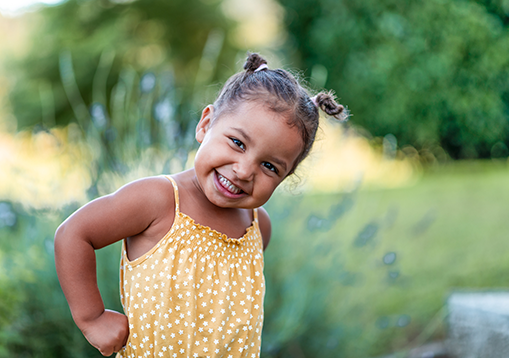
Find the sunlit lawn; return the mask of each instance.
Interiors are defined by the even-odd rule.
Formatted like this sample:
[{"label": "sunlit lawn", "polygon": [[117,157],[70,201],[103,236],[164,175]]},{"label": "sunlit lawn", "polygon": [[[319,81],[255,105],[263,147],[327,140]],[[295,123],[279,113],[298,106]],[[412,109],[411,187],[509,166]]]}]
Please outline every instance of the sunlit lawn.
[{"label": "sunlit lawn", "polygon": [[[275,234],[267,256],[266,276],[285,274],[305,277],[295,265],[318,269],[320,274],[309,281],[326,294],[322,301],[316,303],[328,306],[326,319],[330,320],[330,325],[346,326],[345,330],[328,340],[330,348],[342,349],[350,357],[370,356],[393,350],[399,350],[423,343],[431,339],[441,339],[445,333],[444,319],[446,311],[441,311],[447,297],[455,289],[502,289],[508,286],[506,273],[509,269],[509,168],[506,162],[482,162],[457,163],[426,171],[422,178],[414,185],[397,189],[372,191],[360,191],[351,194],[353,206],[326,231],[315,228],[314,232],[309,232],[310,216],[327,218],[331,207],[345,198],[343,194],[285,198],[270,203],[275,221]],[[291,212],[286,218],[277,219],[284,210]],[[283,282],[285,277],[281,277],[275,282]],[[269,298],[272,287],[268,284]]]}]

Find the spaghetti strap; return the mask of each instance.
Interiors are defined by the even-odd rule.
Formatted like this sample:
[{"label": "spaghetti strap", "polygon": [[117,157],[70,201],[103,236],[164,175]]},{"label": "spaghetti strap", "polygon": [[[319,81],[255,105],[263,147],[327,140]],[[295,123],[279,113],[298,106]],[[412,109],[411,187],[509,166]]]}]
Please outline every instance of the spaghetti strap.
[{"label": "spaghetti strap", "polygon": [[254,221],[257,222],[258,222],[258,208],[254,208],[256,209],[253,209],[253,213]]},{"label": "spaghetti strap", "polygon": [[171,182],[174,189],[175,203],[175,210],[176,216],[179,212],[179,196],[178,187],[176,181],[170,176],[169,175],[165,175],[166,178]]}]

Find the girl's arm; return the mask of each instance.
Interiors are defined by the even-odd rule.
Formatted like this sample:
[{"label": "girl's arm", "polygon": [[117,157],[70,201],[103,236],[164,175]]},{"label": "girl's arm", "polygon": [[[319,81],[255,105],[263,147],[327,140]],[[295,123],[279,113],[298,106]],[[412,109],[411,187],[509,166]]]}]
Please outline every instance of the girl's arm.
[{"label": "girl's arm", "polygon": [[89,203],[70,216],[57,230],[55,237],[55,259],[58,277],[75,322],[90,343],[106,356],[118,351],[126,342],[129,333],[127,317],[123,314],[105,309],[97,284],[95,250],[102,248],[124,238],[134,236],[140,233],[157,233],[164,230],[173,214],[174,199],[172,186],[167,179],[160,177],[145,179],[128,184],[113,194],[102,197]]},{"label": "girl's arm", "polygon": [[259,224],[263,242],[263,249],[264,251],[267,247],[270,241],[271,235],[271,223],[270,218],[266,210],[262,207],[261,206],[258,210]]}]

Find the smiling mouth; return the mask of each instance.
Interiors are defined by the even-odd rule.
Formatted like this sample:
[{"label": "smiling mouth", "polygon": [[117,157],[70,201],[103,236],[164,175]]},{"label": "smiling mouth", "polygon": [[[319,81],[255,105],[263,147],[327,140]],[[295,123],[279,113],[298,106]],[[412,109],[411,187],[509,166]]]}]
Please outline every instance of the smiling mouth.
[{"label": "smiling mouth", "polygon": [[219,182],[226,190],[232,194],[239,194],[243,193],[243,190],[234,185],[234,184],[225,177],[218,173],[217,174],[217,175]]}]

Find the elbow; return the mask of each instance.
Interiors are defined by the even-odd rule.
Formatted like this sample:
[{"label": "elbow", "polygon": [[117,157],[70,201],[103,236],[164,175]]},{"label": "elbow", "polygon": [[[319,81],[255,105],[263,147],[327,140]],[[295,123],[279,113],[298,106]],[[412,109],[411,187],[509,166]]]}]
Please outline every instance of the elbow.
[{"label": "elbow", "polygon": [[95,249],[92,244],[87,238],[76,224],[75,222],[69,222],[66,220],[58,227],[55,233],[54,240],[54,246],[55,260],[58,261],[58,257],[65,255],[79,247],[83,248],[85,244],[89,246],[94,250]]},{"label": "elbow", "polygon": [[55,259],[63,251],[65,251],[65,248],[69,245],[71,240],[77,237],[77,233],[71,233],[70,227],[68,225],[66,220],[58,227],[55,233],[54,240],[54,247]]}]

